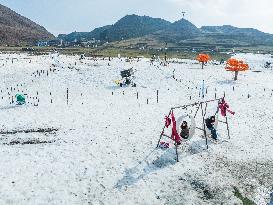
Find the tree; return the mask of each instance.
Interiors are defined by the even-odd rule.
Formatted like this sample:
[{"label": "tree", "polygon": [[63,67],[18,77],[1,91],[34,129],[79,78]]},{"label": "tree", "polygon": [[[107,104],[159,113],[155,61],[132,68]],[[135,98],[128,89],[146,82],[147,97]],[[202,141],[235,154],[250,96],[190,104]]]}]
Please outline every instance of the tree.
[{"label": "tree", "polygon": [[240,71],[245,71],[249,70],[249,65],[241,60],[237,60],[237,59],[232,58],[227,61],[227,64],[225,68],[228,72],[229,71],[235,72],[235,75],[234,80],[236,81],[238,79],[238,75]]},{"label": "tree", "polygon": [[199,54],[196,59],[197,60],[201,63],[202,63],[202,70],[204,68],[204,64],[210,61],[211,59],[211,57],[207,54]]}]

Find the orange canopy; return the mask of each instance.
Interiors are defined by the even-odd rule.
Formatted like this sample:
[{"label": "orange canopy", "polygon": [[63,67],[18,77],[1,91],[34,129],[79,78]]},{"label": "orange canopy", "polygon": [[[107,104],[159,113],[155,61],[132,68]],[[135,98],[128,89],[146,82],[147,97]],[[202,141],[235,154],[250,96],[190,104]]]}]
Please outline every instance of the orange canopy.
[{"label": "orange canopy", "polygon": [[243,62],[242,60],[239,60],[232,58],[228,60],[227,63],[226,67],[224,68],[228,71],[245,71],[249,69],[249,65],[248,64]]},{"label": "orange canopy", "polygon": [[211,60],[211,57],[207,54],[199,54],[196,59],[197,60],[200,62],[205,63],[206,63]]}]

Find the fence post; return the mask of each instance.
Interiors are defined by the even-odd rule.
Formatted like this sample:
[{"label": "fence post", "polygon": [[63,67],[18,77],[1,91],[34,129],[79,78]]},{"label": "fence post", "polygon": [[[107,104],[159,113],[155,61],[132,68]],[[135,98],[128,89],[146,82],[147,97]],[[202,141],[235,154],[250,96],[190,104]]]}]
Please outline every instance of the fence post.
[{"label": "fence post", "polygon": [[69,91],[67,87],[67,104],[68,106],[69,96]]}]

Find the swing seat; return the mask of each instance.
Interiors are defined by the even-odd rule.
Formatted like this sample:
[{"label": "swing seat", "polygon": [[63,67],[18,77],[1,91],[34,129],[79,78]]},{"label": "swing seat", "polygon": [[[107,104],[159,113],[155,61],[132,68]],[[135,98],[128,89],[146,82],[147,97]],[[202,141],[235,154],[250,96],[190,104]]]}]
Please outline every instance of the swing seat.
[{"label": "swing seat", "polygon": [[[219,117],[218,113],[215,117],[214,129],[215,127],[216,131],[219,123]],[[207,127],[206,125],[205,127],[206,131],[206,135],[209,136],[211,136],[211,132]]]},{"label": "swing seat", "polygon": [[196,124],[195,119],[193,116],[187,115],[182,115],[184,116],[180,116],[177,120],[177,124],[176,127],[178,132],[180,133],[181,131],[181,125],[185,118],[188,117],[189,117],[191,122],[190,121],[189,131],[189,135],[188,139],[182,139],[185,141],[190,141],[193,136],[194,136],[196,128]]}]

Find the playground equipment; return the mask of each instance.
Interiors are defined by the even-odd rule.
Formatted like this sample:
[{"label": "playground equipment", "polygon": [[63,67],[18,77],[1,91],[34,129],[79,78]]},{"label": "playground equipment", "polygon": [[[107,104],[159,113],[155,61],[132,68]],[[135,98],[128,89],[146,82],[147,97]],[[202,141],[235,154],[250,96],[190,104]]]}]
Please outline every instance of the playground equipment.
[{"label": "playground equipment", "polygon": [[[207,110],[208,104],[218,102],[217,109],[215,115],[215,121],[214,128],[217,129],[218,123],[222,123],[226,124],[227,134],[230,140],[230,132],[228,120],[226,113],[227,111],[232,114],[236,114],[229,110],[228,105],[225,101],[224,97],[222,98],[200,102],[195,103],[171,108],[169,112],[168,116],[165,117],[165,124],[162,131],[157,144],[157,148],[164,144],[168,144],[168,149],[170,144],[165,142],[161,141],[164,136],[174,142],[174,144],[176,151],[176,156],[177,162],[179,161],[178,154],[178,146],[185,141],[190,141],[195,134],[196,130],[202,131],[202,134],[205,139],[206,146],[208,150],[208,138],[211,134],[211,131],[207,127],[205,121],[207,117]],[[183,139],[179,136],[180,128],[182,122],[186,117],[190,118],[189,136],[188,139]],[[180,110],[184,111],[190,107],[196,109],[195,115],[181,115],[176,122],[174,115],[174,110]],[[198,116],[198,112],[201,118],[202,122],[202,126],[197,128],[196,124],[196,120]],[[172,131],[171,136],[165,134],[165,129],[172,126]],[[226,119],[223,121],[219,120],[219,113]]]},{"label": "playground equipment", "polygon": [[136,84],[133,82],[135,78],[134,73],[134,72],[133,68],[130,69],[121,71],[120,74],[122,78],[123,79],[114,81],[115,83],[121,87],[127,86],[131,85],[132,87],[136,87]]},{"label": "playground equipment", "polygon": [[191,124],[190,122],[189,131],[189,137],[187,139],[183,139],[187,141],[192,140],[190,139],[194,136],[196,128],[196,124],[194,116],[188,115],[183,115],[185,116],[181,116],[177,119],[177,123],[176,128],[179,134],[181,131],[181,125],[183,121],[187,118],[190,118]]}]

